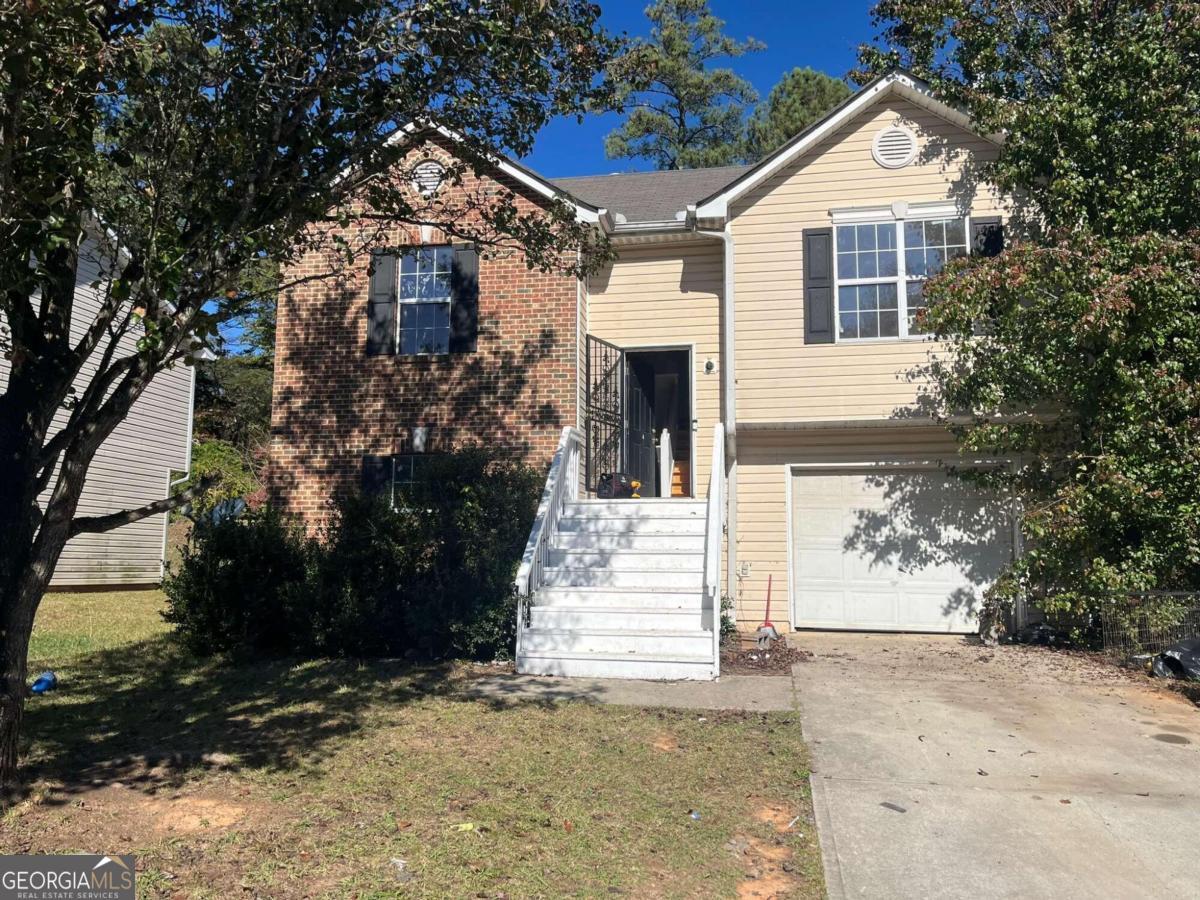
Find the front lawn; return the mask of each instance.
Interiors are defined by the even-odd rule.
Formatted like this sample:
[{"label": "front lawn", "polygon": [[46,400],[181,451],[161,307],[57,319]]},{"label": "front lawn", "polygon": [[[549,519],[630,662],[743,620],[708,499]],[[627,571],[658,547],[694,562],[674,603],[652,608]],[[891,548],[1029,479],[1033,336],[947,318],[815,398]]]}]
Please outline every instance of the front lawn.
[{"label": "front lawn", "polygon": [[[0,852],[132,852],[138,857],[140,894],[152,897],[307,896],[520,897],[596,896],[667,897],[820,897],[824,893],[808,791],[808,762],[797,715],[704,713],[602,706],[579,702],[496,705],[458,695],[473,670],[462,665],[419,668],[386,662],[231,663],[195,660],[176,648],[157,622],[159,594],[49,597],[39,615],[34,668],[53,667],[62,681],[58,693],[30,700],[26,720],[29,796],[9,809],[0,823]],[[129,638],[124,644],[90,621],[106,621]]]}]

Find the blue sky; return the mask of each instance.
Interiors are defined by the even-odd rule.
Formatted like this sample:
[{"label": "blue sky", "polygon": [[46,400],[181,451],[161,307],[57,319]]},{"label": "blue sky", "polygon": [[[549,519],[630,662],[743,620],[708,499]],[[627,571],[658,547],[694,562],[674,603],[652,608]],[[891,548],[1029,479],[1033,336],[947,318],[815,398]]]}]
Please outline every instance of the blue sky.
[{"label": "blue sky", "polygon": [[[872,37],[868,0],[850,0],[844,4],[818,3],[811,0],[710,0],[714,13],[726,21],[726,33],[741,40],[750,35],[767,44],[767,49],[735,59],[728,64],[755,86],[761,96],[765,96],[783,73],[796,66],[810,66],[841,78],[856,62],[856,46]],[[618,115],[591,116],[580,125],[573,120],[553,121],[539,136],[533,153],[523,161],[547,178],[645,170],[653,167],[644,161],[606,159],[603,148],[603,137],[620,123]],[[646,35],[650,26],[643,13],[650,0],[599,0],[604,10],[602,21],[611,32]]]}]

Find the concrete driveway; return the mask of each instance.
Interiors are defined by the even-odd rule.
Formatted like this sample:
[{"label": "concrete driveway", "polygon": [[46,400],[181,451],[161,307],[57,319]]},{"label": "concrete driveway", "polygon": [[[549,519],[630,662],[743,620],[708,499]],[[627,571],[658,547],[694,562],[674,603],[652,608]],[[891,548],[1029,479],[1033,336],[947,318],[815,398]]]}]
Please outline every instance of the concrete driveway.
[{"label": "concrete driveway", "polygon": [[793,641],[815,656],[794,668],[806,737],[814,754],[814,801],[830,897],[965,898],[1069,898],[1200,897],[1200,709],[1173,694],[1148,688],[1109,668],[1073,657],[1032,648],[984,648],[957,637],[801,633]]}]

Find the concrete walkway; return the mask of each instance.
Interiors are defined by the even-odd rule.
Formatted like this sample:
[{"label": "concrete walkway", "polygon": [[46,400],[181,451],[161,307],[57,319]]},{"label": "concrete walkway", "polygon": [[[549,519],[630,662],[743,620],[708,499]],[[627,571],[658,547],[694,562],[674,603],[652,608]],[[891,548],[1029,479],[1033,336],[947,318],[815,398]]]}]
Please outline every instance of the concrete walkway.
[{"label": "concrete walkway", "polygon": [[674,681],[666,682],[613,679],[559,678],[540,676],[503,674],[487,676],[472,681],[462,690],[465,696],[497,703],[536,702],[551,702],[559,700],[582,700],[619,705],[650,706],[690,709],[733,709],[757,711],[793,710],[797,707],[793,678],[778,676],[728,675],[715,682]]},{"label": "concrete walkway", "polygon": [[1018,647],[988,649],[957,638],[804,633],[794,642],[816,657],[795,667],[805,734],[814,755],[814,801],[830,896],[884,898],[1177,898],[1198,896],[1200,881],[1200,710],[1178,696],[1146,687],[1111,669],[1068,655]]}]

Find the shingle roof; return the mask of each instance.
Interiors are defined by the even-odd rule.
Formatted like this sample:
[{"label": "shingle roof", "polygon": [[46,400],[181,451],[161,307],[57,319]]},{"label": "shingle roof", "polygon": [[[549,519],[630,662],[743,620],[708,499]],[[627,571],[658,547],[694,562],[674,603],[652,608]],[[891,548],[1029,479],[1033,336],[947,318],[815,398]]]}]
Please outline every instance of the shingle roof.
[{"label": "shingle roof", "polygon": [[606,209],[613,215],[623,215],[628,223],[674,221],[678,212],[718,191],[748,170],[750,166],[728,166],[715,168],[674,170],[551,179],[552,183],[576,198],[594,206]]}]

